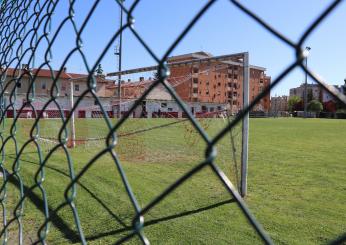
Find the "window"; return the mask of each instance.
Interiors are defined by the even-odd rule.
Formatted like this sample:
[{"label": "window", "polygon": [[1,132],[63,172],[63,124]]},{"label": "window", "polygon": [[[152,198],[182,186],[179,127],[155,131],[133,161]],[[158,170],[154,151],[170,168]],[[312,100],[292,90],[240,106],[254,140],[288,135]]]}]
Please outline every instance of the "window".
[{"label": "window", "polygon": [[261,79],[260,82],[262,85],[264,81]]},{"label": "window", "polygon": [[42,82],[41,85],[41,89],[44,89],[42,90],[46,89],[46,82]]},{"label": "window", "polygon": [[221,106],[217,106],[217,110],[220,111],[222,110]]},{"label": "window", "polygon": [[201,106],[202,112],[206,112],[207,111],[207,107],[206,106],[202,106],[202,108]]},{"label": "window", "polygon": [[168,111],[171,112],[173,111],[173,108],[168,108]]},{"label": "window", "polygon": [[206,85],[209,86],[209,81],[206,81]]},{"label": "window", "polygon": [[74,90],[77,91],[79,91],[80,87],[79,89],[79,84],[75,84],[74,86]]},{"label": "window", "polygon": [[232,74],[228,74],[228,78],[232,78]]},{"label": "window", "polygon": [[167,107],[167,103],[161,103],[161,108],[166,108]]},{"label": "window", "polygon": [[193,70],[194,73],[198,73],[199,71],[198,67],[194,67]]},{"label": "window", "polygon": [[98,105],[98,104],[97,100],[94,100],[94,105]]},{"label": "window", "polygon": [[221,78],[221,74],[218,74],[218,77]]},{"label": "window", "polygon": [[198,83],[198,78],[193,78],[193,83],[199,84]]},{"label": "window", "polygon": [[16,86],[18,87],[16,88],[21,88],[21,82],[18,82]]},{"label": "window", "polygon": [[193,88],[193,93],[198,93],[198,88]]},{"label": "window", "polygon": [[233,105],[237,105],[237,101],[234,100],[232,103]]},{"label": "window", "polygon": [[214,107],[210,107],[210,112],[214,112]]},{"label": "window", "polygon": [[209,90],[206,90],[206,95],[209,95]]},{"label": "window", "polygon": [[234,79],[238,79],[238,75],[236,74],[234,74]]},{"label": "window", "polygon": [[218,82],[218,86],[221,86],[221,82]]},{"label": "window", "polygon": [[237,96],[237,92],[233,92],[233,96],[237,97],[235,96]]}]

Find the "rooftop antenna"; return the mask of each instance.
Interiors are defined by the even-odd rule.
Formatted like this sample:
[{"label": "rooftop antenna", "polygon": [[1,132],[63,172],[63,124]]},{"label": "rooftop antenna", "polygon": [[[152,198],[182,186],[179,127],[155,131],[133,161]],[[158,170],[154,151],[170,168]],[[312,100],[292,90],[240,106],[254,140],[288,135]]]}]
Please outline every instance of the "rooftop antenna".
[{"label": "rooftop antenna", "polygon": [[[116,44],[114,53],[117,57],[116,61],[116,65],[119,73],[118,76],[118,92],[117,90],[118,98],[118,103],[117,114],[117,118],[120,118],[121,116],[121,73],[120,73],[122,70],[122,31],[121,31],[119,36],[118,43]],[[121,5],[120,8],[120,12],[119,31],[122,27],[123,23],[123,10]],[[120,0],[122,4],[126,0]]]}]

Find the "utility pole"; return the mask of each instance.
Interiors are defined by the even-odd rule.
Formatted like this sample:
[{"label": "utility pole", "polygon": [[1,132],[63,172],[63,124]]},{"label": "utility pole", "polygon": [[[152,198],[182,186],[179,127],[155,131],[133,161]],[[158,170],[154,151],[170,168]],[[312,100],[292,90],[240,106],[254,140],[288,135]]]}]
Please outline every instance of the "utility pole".
[{"label": "utility pole", "polygon": [[[118,92],[117,90],[118,96],[118,103],[117,114],[117,118],[120,118],[121,116],[121,79],[122,61],[122,32],[120,32],[119,41],[119,45],[117,48],[116,46],[115,55],[119,56],[118,57],[118,73],[119,71],[118,78]],[[119,31],[122,27],[123,23],[123,11],[121,7],[120,8],[120,14]],[[123,3],[126,0],[121,0],[122,5]]]}]

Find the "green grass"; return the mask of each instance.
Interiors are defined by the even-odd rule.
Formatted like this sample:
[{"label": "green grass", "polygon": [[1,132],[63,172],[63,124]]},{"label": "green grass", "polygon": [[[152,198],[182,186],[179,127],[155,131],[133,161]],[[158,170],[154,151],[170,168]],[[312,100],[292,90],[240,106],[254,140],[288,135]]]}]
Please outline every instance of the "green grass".
[{"label": "green grass", "polygon": [[[297,119],[251,119],[250,126],[248,193],[246,202],[256,217],[277,244],[325,244],[346,231],[346,166],[343,164],[346,158],[344,147],[346,136],[346,122],[341,120]],[[257,244],[261,241],[210,168],[205,168],[187,181],[145,215],[145,234],[153,244]],[[205,144],[200,136],[194,132],[191,126],[186,122],[128,137],[121,137],[118,144],[115,148],[139,204],[143,207],[181,176],[204,159]],[[131,221],[135,213],[127,195],[116,167],[108,154],[96,161],[79,181],[75,202],[84,232],[90,244],[110,244],[130,233]],[[45,180],[43,184],[51,211],[65,201],[63,194],[70,180],[66,157],[60,149],[49,160],[45,168]],[[66,237],[67,233],[77,233],[70,206],[66,206],[56,214],[51,212],[53,219],[48,236],[48,244],[63,244],[77,242]],[[43,221],[44,216],[32,202],[33,198],[27,197],[25,203],[23,219],[26,243],[37,240],[37,229]],[[20,159],[20,174],[26,187],[34,185],[33,177],[38,170],[36,149],[31,143]],[[228,134],[218,145],[218,154],[216,162],[235,184],[236,178],[233,158],[230,152],[230,138]],[[73,162],[74,171],[78,173],[94,155],[105,146],[99,143],[88,147],[81,145],[70,151]],[[100,120],[88,120],[89,125],[85,125],[85,121],[77,121],[77,131],[80,137],[91,135],[107,135],[106,125]],[[168,119],[131,119],[120,130],[120,134],[143,128],[161,125],[173,121]],[[7,186],[7,211],[9,220],[19,194],[18,189],[10,182]],[[210,136],[214,135],[226,124],[220,119],[212,119],[201,122]],[[22,135],[27,136],[31,124],[29,120],[20,120],[18,124],[17,132],[18,148],[25,142]],[[5,146],[5,166],[10,169],[13,162],[14,142],[8,141]],[[46,120],[41,123],[41,131],[53,135],[57,133],[58,122]],[[237,145],[236,159],[239,165],[240,152],[239,127],[234,132]],[[18,227],[15,221],[9,228],[13,243],[17,236],[14,232]],[[29,197],[36,197],[39,204],[42,197],[41,193],[37,187]],[[140,241],[136,238],[129,242],[135,244]],[[46,143],[40,143],[43,150],[47,148]]]}]

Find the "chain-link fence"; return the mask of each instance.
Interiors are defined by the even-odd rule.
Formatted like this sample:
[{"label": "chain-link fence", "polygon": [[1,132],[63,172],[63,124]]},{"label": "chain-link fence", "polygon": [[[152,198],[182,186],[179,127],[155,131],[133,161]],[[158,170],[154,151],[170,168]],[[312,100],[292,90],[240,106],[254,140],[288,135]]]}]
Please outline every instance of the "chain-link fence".
[{"label": "chain-link fence", "polygon": [[[169,75],[167,60],[177,46],[205,14],[218,0],[207,1],[170,46],[162,57],[157,56],[150,46],[135,29],[133,13],[142,1],[136,0],[127,9],[121,0],[116,1],[117,7],[122,9],[126,20],[122,27],[115,32],[92,63],[87,61],[83,47],[82,33],[92,18],[95,10],[101,1],[97,0],[93,1],[92,7],[78,26],[73,16],[79,11],[75,7],[75,1],[44,0],[40,1],[24,0],[25,1],[6,0],[1,3],[0,18],[0,56],[1,78],[0,88],[1,122],[1,165],[2,176],[0,196],[2,211],[1,237],[4,244],[11,239],[19,243],[46,243],[52,223],[62,230],[67,241],[87,243],[84,229],[100,231],[105,223],[99,223],[95,220],[84,225],[80,218],[77,187],[90,194],[104,206],[106,215],[111,219],[123,223],[101,199],[80,183],[82,178],[93,171],[93,167],[107,156],[107,161],[113,163],[120,180],[115,188],[122,188],[129,201],[128,209],[130,225],[124,224],[124,230],[128,232],[117,240],[110,240],[109,243],[120,243],[135,239],[147,244],[150,239],[145,232],[146,223],[144,216],[159,205],[177,189],[204,169],[209,168],[228,192],[254,230],[264,243],[272,244],[272,240],[255,218],[230,180],[215,162],[217,155],[216,146],[247,114],[268,92],[276,86],[298,66],[319,84],[342,102],[346,104],[346,97],[320,79],[304,65],[303,43],[310,35],[338,6],[342,1],[333,1],[324,11],[305,31],[298,42],[293,42],[238,1],[229,1],[283,43],[296,52],[296,59],[288,66],[251,103],[220,129],[211,137],[201,121],[196,118],[166,79]],[[203,160],[197,165],[189,166],[186,172],[179,173],[180,178],[173,182],[158,195],[152,196],[145,205],[141,205],[128,179],[127,172],[117,151],[125,152],[129,149],[121,149],[121,137],[127,134],[139,131],[135,126],[121,133],[123,127],[152,90],[162,85],[176,102],[186,116],[190,131],[202,139],[204,151]],[[135,101],[119,120],[112,121],[110,112],[103,107],[102,99],[96,92],[98,81],[95,73],[105,54],[112,49],[114,43],[125,30],[131,32],[158,66],[157,77]],[[83,164],[76,166],[74,160],[80,152],[76,153],[71,150],[68,136],[73,113],[85,97],[90,97],[99,107],[103,127],[102,131],[104,135],[98,135],[103,141],[102,145],[88,147],[96,148],[91,159],[82,159]],[[85,86],[69,112],[65,110],[68,106],[62,104],[59,97],[61,85],[59,81],[65,76],[64,68],[72,55],[79,55],[87,72]],[[66,55],[63,62],[56,72],[52,65],[54,43],[60,36],[65,25],[72,25],[74,32],[74,46]],[[62,183],[61,200],[50,196],[47,190],[49,184],[59,184],[50,181],[53,177],[46,171],[50,168],[62,172],[66,178]],[[38,89],[38,78],[41,70],[48,70],[48,78],[51,82],[49,96],[44,99],[39,110],[37,109]],[[146,158],[150,158],[150,150],[156,146],[149,145],[143,148],[143,138],[130,138],[127,146],[138,150],[131,150],[134,158],[144,153]],[[59,4],[66,4],[69,14],[61,17],[56,29],[52,32],[53,13]],[[24,219],[29,215],[29,221],[26,226],[37,232],[36,238],[29,241],[25,239]],[[65,171],[51,165],[52,161],[63,162]],[[30,212],[37,208],[41,214],[41,218],[30,217]],[[69,217],[58,214],[67,207],[72,211]],[[54,120],[44,120],[54,107]],[[26,169],[27,164],[36,164],[35,171]],[[346,235],[339,237],[336,243],[346,241]],[[41,137],[49,126],[50,136]],[[28,154],[33,154],[31,160],[22,158]],[[37,59],[38,52],[43,56],[42,62]],[[109,171],[105,168],[99,179],[102,183],[102,175]],[[161,128],[160,124],[155,124],[150,128]],[[13,216],[9,214],[9,207],[13,208]],[[17,91],[24,88],[24,96]],[[71,220],[72,226],[64,221]],[[94,239],[103,237],[95,234]],[[92,127],[98,127],[94,120]],[[32,119],[23,121],[23,117]],[[63,156],[63,160],[56,155]],[[176,125],[174,121],[169,124]]]}]

